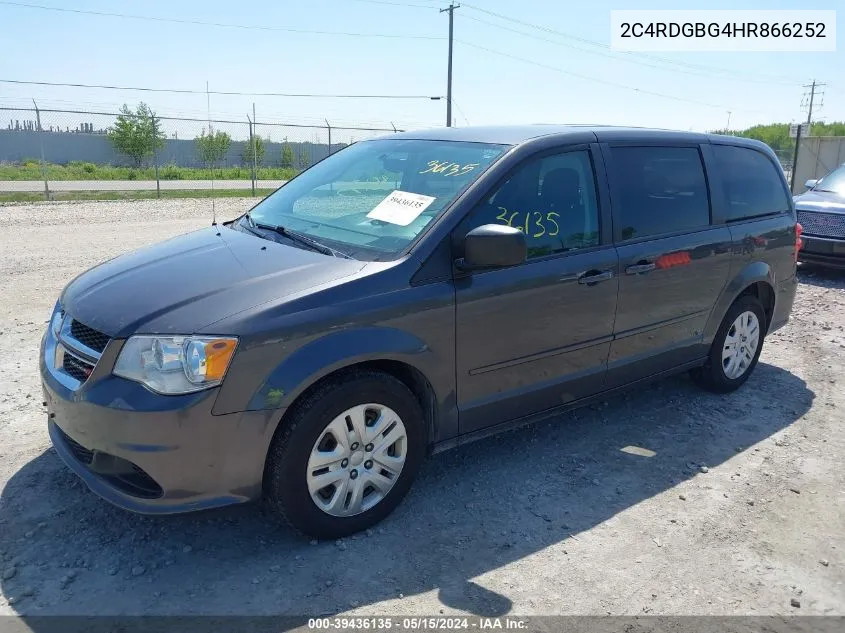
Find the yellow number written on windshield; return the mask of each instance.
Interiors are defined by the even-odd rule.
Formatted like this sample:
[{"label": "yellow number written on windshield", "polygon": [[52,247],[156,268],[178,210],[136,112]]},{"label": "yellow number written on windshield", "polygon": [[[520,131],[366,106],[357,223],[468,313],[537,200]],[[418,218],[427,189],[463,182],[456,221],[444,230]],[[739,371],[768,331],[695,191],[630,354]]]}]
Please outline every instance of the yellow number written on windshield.
[{"label": "yellow number written on windshield", "polygon": [[433,160],[427,163],[428,168],[419,172],[421,174],[431,173],[440,174],[444,176],[460,176],[465,175],[471,172],[475,169],[479,167],[479,163],[459,164],[454,162]]}]

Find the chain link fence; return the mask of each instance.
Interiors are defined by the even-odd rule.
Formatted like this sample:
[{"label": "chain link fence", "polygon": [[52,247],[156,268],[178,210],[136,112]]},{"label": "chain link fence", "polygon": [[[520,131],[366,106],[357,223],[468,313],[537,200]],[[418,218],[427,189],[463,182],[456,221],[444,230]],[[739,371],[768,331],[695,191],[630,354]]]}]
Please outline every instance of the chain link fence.
[{"label": "chain link fence", "polygon": [[775,150],[774,151],[784,171],[787,175],[791,172],[792,168],[793,154],[793,150],[789,149],[781,150]]},{"label": "chain link fence", "polygon": [[92,192],[107,191],[148,192],[192,191],[200,195],[262,195],[329,155],[357,141],[402,131],[395,128],[361,127],[334,127],[328,120],[324,126],[259,121],[250,112],[241,120],[185,118],[158,116],[149,111],[111,113],[74,110],[0,107],[0,192],[38,192],[50,200],[60,192]]}]

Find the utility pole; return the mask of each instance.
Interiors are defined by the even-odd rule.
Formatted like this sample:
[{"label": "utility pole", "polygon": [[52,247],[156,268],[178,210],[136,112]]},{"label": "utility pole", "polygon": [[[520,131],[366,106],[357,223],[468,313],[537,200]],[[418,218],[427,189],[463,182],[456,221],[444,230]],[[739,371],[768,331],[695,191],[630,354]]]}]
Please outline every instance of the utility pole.
[{"label": "utility pole", "polygon": [[[801,104],[802,109],[806,107],[807,111],[807,134],[809,137],[811,130],[813,110],[817,93],[817,89],[826,85],[813,80],[811,84],[802,86],[810,91],[805,92]],[[799,151],[801,138],[801,127],[799,124],[795,143],[795,147],[793,157],[792,171],[790,181],[790,188],[793,193],[795,192],[795,180],[798,164]],[[819,96],[823,96],[823,91]],[[821,107],[821,102],[818,107]]]},{"label": "utility pole", "polygon": [[[815,80],[810,84],[802,86],[805,88],[809,88],[809,95],[805,91],[802,107],[806,107],[808,112],[807,121],[808,125],[812,123],[812,116],[817,89],[827,85],[823,83],[819,83]],[[823,91],[818,97],[823,97]],[[822,103],[818,105],[821,107]]]},{"label": "utility pole", "polygon": [[728,114],[727,121],[726,131],[730,132],[730,123],[732,111],[727,111],[727,116]]},{"label": "utility pole", "polygon": [[794,194],[795,192],[795,179],[797,168],[798,152],[801,139],[801,125],[799,124],[797,128],[795,142],[790,180],[790,192]]},{"label": "utility pole", "polygon": [[447,84],[447,101],[446,126],[451,128],[452,124],[452,72],[453,50],[453,33],[454,9],[461,7],[451,2],[448,8],[440,9],[441,13],[448,11],[449,15],[448,59]]}]

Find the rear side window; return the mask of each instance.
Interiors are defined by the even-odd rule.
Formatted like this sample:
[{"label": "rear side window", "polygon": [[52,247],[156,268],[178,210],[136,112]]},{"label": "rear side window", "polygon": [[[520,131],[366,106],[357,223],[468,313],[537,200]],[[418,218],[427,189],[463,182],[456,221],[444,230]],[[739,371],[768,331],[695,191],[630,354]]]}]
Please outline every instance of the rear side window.
[{"label": "rear side window", "polygon": [[617,237],[626,240],[681,231],[706,226],[710,221],[710,208],[707,186],[701,157],[697,148],[648,146],[650,147],[615,147],[611,148],[614,193],[613,202],[618,226]]},{"label": "rear side window", "polygon": [[713,151],[722,178],[725,194],[726,220],[733,221],[790,210],[790,202],[777,167],[763,154],[752,149],[737,146],[713,145]]}]

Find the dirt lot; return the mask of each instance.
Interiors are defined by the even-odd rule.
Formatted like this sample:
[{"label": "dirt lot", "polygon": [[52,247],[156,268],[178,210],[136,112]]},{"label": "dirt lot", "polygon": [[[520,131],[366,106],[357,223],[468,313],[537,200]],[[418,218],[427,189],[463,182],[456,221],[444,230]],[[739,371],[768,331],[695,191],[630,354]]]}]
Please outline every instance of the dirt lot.
[{"label": "dirt lot", "polygon": [[[411,494],[392,517],[368,534],[338,542],[313,543],[278,526],[271,513],[258,504],[185,517],[144,518],[113,508],[87,491],[49,447],[37,369],[37,347],[52,306],[62,287],[77,273],[111,256],[210,223],[210,202],[168,201],[0,206],[0,576],[0,614],[319,614],[339,612],[417,614],[845,614],[845,278],[842,274],[804,271],[791,324],[767,340],[759,366],[747,385],[737,393],[721,397],[701,392],[684,376],[551,421],[430,458]],[[250,202],[232,199],[216,203],[220,217],[229,218]],[[619,452],[630,444],[657,452],[652,459]]]}]

